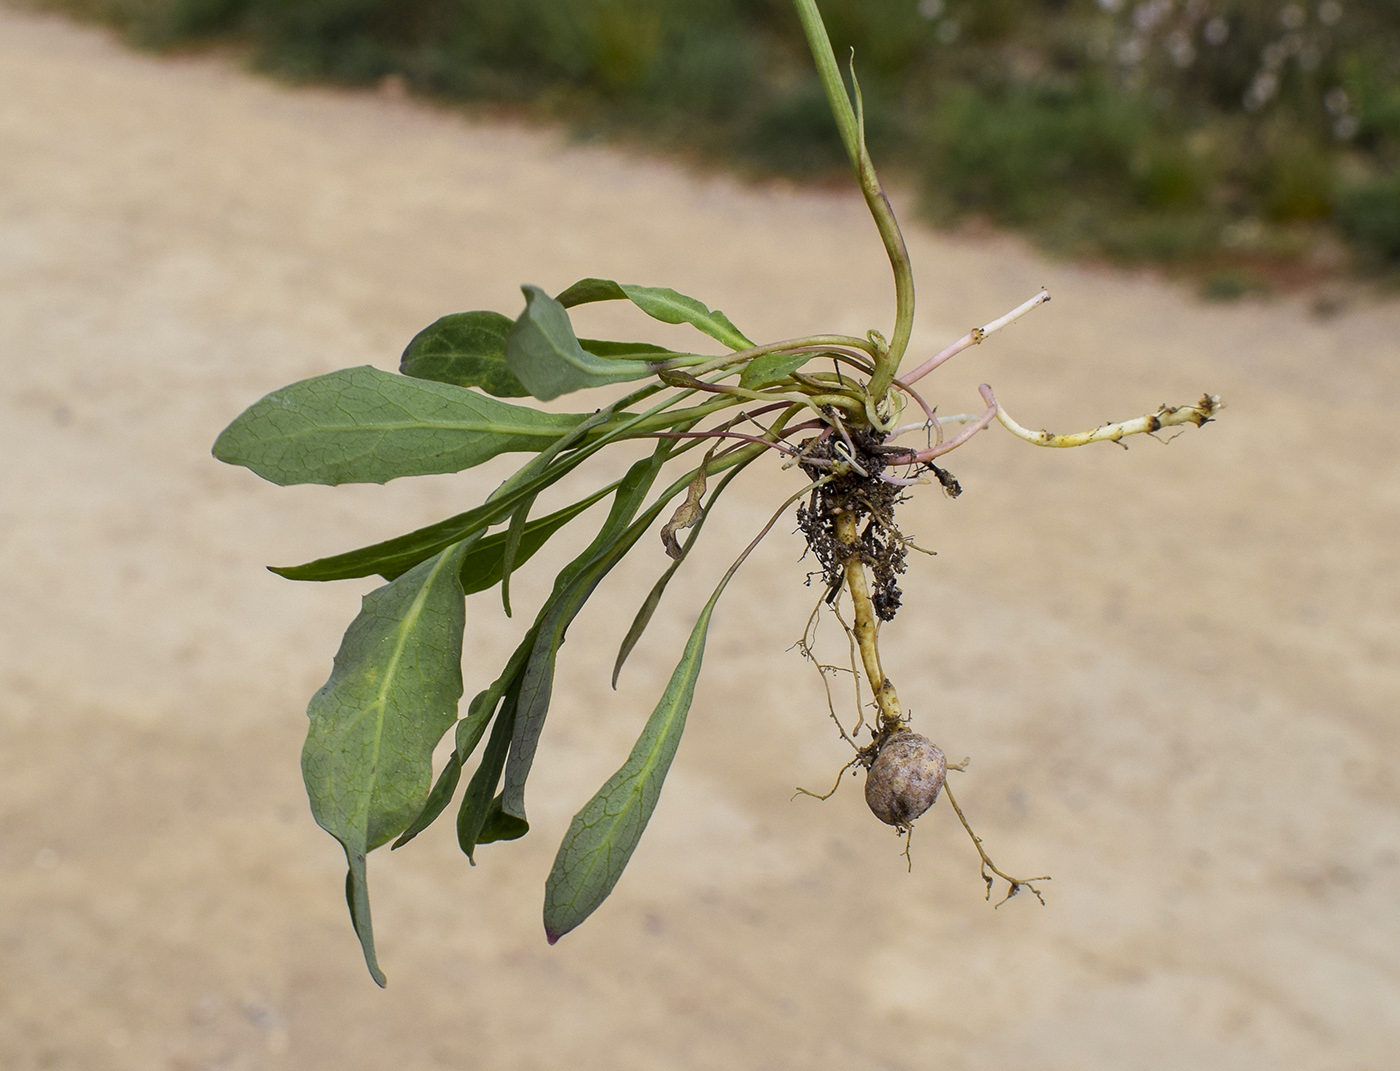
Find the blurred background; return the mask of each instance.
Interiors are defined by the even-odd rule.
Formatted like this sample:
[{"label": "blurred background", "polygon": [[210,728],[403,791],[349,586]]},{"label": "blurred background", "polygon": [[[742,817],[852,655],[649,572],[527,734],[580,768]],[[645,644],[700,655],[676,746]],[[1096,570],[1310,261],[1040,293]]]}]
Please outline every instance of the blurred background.
[{"label": "blurred background", "polygon": [[[920,192],[924,217],[941,224],[974,217],[1029,230],[1048,248],[1120,261],[1189,264],[1211,297],[1235,298],[1247,289],[1317,277],[1348,267],[1392,273],[1400,266],[1400,4],[1384,0],[831,0],[822,6],[839,57],[852,48],[868,106],[870,147],[883,168]],[[568,121],[579,134],[629,137],[762,174],[841,175],[845,161],[787,0],[177,0],[55,0],[60,9],[116,22],[132,41],[161,49],[236,42],[258,67],[288,77],[365,85],[384,81],[439,98],[504,104]]]},{"label": "blurred background", "polygon": [[[472,869],[443,825],[369,864],[384,991],[369,979],[344,906],[344,853],[311,820],[298,766],[307,705],[372,580],[295,585],[265,570],[360,546],[476,505],[511,463],[379,486],[277,488],[209,457],[214,436],[243,408],[284,383],[360,363],[390,370],[415,332],[450,310],[519,311],[526,281],[556,292],[588,274],[676,288],[721,309],[752,338],[889,329],[890,271],[860,195],[834,162],[829,183],[761,182],[651,150],[693,129],[722,161],[792,139],[766,166],[835,159],[783,7],[710,9],[714,38],[689,39],[661,9],[518,4],[126,6],[126,30],[168,50],[134,51],[108,26],[0,4],[0,1061],[3,1071],[874,1069],[881,1071],[1393,1071],[1400,1046],[1400,465],[1400,305],[1383,288],[1339,276],[1221,304],[1151,271],[1045,254],[1014,231],[924,226],[917,209],[996,215],[1024,194],[1027,227],[1095,242],[1155,225],[1137,156],[1193,175],[1174,212],[1266,243],[1299,233],[1342,244],[1344,207],[1385,179],[1383,22],[1328,52],[1367,7],[1229,8],[1219,46],[1195,22],[1185,68],[1162,50],[1184,8],[1125,10],[1025,7],[1038,33],[978,24],[975,10],[829,4],[834,24],[858,43],[885,159],[904,160],[890,195],[906,229],[920,294],[909,359],[921,359],[1048,286],[1054,299],[921,383],[943,413],[975,409],[983,381],[1024,425],[1068,432],[1216,392],[1229,403],[1219,421],[1163,442],[1039,451],[992,427],[947,460],[965,494],[915,488],[900,525],[937,556],[914,555],[881,650],[917,729],[972,766],[955,783],[960,803],[1004,870],[1052,876],[1045,900],[987,904],[968,837],[942,802],[919,824],[909,873],[897,837],[871,817],[853,778],[827,803],[792,798],[795,785],[825,790],[847,758],[816,673],[791,650],[816,600],[793,526],[779,523],[718,606],[688,727],[653,820],[615,894],[585,925],[550,948],[540,922],[544,878],[571,816],[621,763],[668,677],[712,582],[800,478],[774,464],[744,474],[611,691],[607,678],[634,611],[669,560],[650,534],[573,624],[530,788],[530,835],[482,848]],[[513,578],[514,619],[489,592],[468,603],[467,690],[491,681],[550,587],[542,554]],[[1269,209],[1273,177],[1254,162],[1312,160],[1328,184],[1323,215]],[[696,340],[608,304],[577,310],[585,334],[691,345]],[[1194,80],[1218,47],[1248,59],[1217,106]],[[659,89],[682,69],[711,118],[681,121]],[[516,103],[471,110],[399,92],[406,83]],[[248,71],[248,60],[364,84],[292,84]],[[746,80],[743,95],[703,97],[718,55]],[[597,530],[589,513],[555,537],[562,556]],[[226,34],[209,48],[171,48],[171,30]],[[941,137],[982,155],[976,168],[931,153]],[[1307,150],[1243,154],[1287,134]],[[1141,83],[1114,51],[1139,40]],[[1083,53],[1094,25],[1108,36],[1100,59]],[[1293,48],[1322,47],[1313,74]]]}]

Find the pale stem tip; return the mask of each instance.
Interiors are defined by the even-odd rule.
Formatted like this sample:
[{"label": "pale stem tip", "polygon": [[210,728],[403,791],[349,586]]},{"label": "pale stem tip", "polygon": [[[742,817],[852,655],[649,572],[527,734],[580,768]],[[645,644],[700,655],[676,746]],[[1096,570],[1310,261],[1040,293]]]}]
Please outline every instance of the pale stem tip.
[{"label": "pale stem tip", "polygon": [[984,341],[986,337],[1015,321],[1033,309],[1049,301],[1051,295],[1043,287],[1036,295],[1002,316],[978,328],[973,329],[910,373],[901,377],[902,384],[910,384],[925,376],[948,360],[967,349]]}]

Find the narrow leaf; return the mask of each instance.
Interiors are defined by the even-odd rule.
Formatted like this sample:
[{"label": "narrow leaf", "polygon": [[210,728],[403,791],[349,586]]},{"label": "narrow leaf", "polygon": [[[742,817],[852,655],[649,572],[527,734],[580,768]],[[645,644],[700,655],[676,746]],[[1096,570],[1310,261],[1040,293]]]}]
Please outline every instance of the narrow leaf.
[{"label": "narrow leaf", "polygon": [[279,485],[301,484],[382,483],[397,477],[456,472],[479,464],[505,451],[543,451],[590,416],[548,413],[495,400],[461,387],[403,377],[363,365],[298,382],[266,396],[235,419],[217,438],[212,452],[220,461],[243,466]]},{"label": "narrow leaf", "polygon": [[612,891],[627,864],[651,816],[682,735],[701,665],[711,614],[727,580],[727,576],[702,611],[666,689],[623,766],[574,817],[559,850],[546,885],[544,920],[547,937],[551,945],[586,919]]},{"label": "narrow leaf", "polygon": [[510,577],[515,565],[529,513],[534,501],[533,496],[524,500],[511,516],[510,521],[501,550],[500,568],[501,572],[501,593],[504,612],[508,618],[512,616],[509,587]]},{"label": "narrow leaf", "polygon": [[468,786],[458,813],[457,822],[458,841],[461,849],[475,866],[474,853],[490,815],[491,807],[505,765],[514,723],[518,686],[505,696],[505,702],[494,724],[480,763]]},{"label": "narrow leaf", "polygon": [[668,288],[655,288],[624,284],[622,288],[628,297],[647,314],[660,321],[673,324],[688,323],[707,335],[736,351],[751,348],[754,344],[742,334],[720,310],[711,310],[701,302]]},{"label": "narrow leaf", "polygon": [[[465,764],[475,750],[495,714],[504,689],[498,689],[496,684],[476,695],[470,705],[468,716],[457,723],[455,734],[455,755],[459,764]],[[514,672],[508,668],[506,674],[519,673],[517,668]]]},{"label": "narrow leaf", "polygon": [[526,295],[526,306],[509,333],[506,346],[506,362],[511,371],[535,398],[548,400],[578,389],[643,378],[653,374],[644,362],[608,360],[588,352],[579,343],[564,307],[538,287],[527,285],[521,288]]},{"label": "narrow leaf", "polygon": [[558,296],[557,302],[565,308],[598,301],[629,299],[650,316],[661,321],[674,324],[688,323],[734,350],[748,349],[753,345],[721,311],[710,309],[698,300],[668,288],[657,288],[617,283],[611,280],[588,278],[575,283]]},{"label": "narrow leaf", "polygon": [[387,985],[387,979],[378,964],[375,950],[366,875],[366,855],[362,852],[351,852],[347,849],[349,864],[346,880],[346,897],[352,924],[362,947],[368,969],[374,982],[383,989]]},{"label": "narrow leaf", "polygon": [[364,872],[366,853],[401,834],[423,812],[432,775],[431,754],[438,741],[456,720],[462,688],[461,665],[464,599],[458,576],[465,544],[457,544],[365,596],[361,610],[345,634],[328,682],[313,696],[308,707],[309,729],[302,756],[303,774],[315,819],[344,846],[350,867],[350,900],[366,961],[378,981]]},{"label": "narrow leaf", "polygon": [[[395,538],[351,551],[295,566],[267,568],[272,572],[289,579],[305,581],[326,581],[354,578],[377,574],[392,580],[443,549],[471,535],[477,535],[506,516],[510,503],[497,504],[489,503],[482,506]],[[467,560],[476,560],[469,550]]]},{"label": "narrow leaf", "polygon": [[[508,533],[496,533],[485,537],[469,551],[463,561],[462,582],[466,594],[488,589],[504,577],[504,554]],[[527,562],[555,532],[604,497],[612,493],[617,486],[615,482],[583,499],[545,517],[528,523],[523,528],[515,555],[513,567],[518,568]]]},{"label": "narrow leaf", "polygon": [[436,820],[451,801],[460,779],[461,763],[456,750],[454,749],[433,787],[422,810],[405,831],[391,844],[391,850],[395,850],[407,844]]},{"label": "narrow leaf", "polygon": [[[617,411],[654,389],[646,388],[602,409],[538,455],[500,485],[481,506],[394,539],[294,567],[269,567],[271,571],[290,579],[324,581],[378,574],[390,580],[444,548],[507,518],[520,502],[541,492],[640,421],[642,417],[622,412],[620,422],[604,430],[603,426],[617,418]],[[554,459],[559,451],[582,442],[591,433],[603,432],[562,459]]]},{"label": "narrow leaf", "polygon": [[654,363],[678,358],[694,356],[665,348],[655,344],[639,342],[624,342],[589,339],[579,339],[582,348],[598,357],[613,359],[646,360]]},{"label": "narrow leaf", "polygon": [[622,667],[644,632],[660,603],[668,584],[688,555],[709,517],[715,503],[730,483],[749,463],[744,463],[725,475],[710,497],[709,503],[689,532],[685,543],[680,546],[680,554],[663,573],[655,584],[639,609],[620,646],[613,671],[611,683],[615,690]]},{"label": "narrow leaf", "polygon": [[513,324],[511,318],[489,310],[453,314],[440,318],[413,338],[401,356],[399,371],[406,376],[470,387],[477,387],[496,397],[521,397],[530,395],[505,363],[506,339]]},{"label": "narrow leaf", "polygon": [[611,892],[632,854],[652,814],[684,728],[701,667],[708,628],[716,604],[739,567],[789,507],[818,484],[812,484],[792,496],[779,508],[721,579],[702,611],[667,687],[625,763],[573,819],[557,855],[546,886],[544,920],[547,937],[552,944],[587,918]]},{"label": "narrow leaf", "polygon": [[495,682],[472,698],[467,717],[458,723],[456,743],[459,761],[464,763],[477,746],[488,723],[497,718],[479,767],[468,786],[457,819],[458,841],[470,860],[488,816],[489,807],[504,767],[511,737],[521,678],[534,644],[536,631],[533,627],[525,635]]},{"label": "narrow leaf", "polygon": [[525,820],[524,789],[550,703],[556,658],[570,623],[608,572],[624,557],[659,512],[670,493],[649,509],[637,523],[632,520],[674,446],[663,440],[651,457],[634,464],[619,486],[611,512],[595,540],[558,574],[553,592],[536,619],[534,645],[521,680],[519,704],[505,777],[503,811]]},{"label": "narrow leaf", "polygon": [[747,389],[756,390],[780,381],[799,369],[814,356],[809,353],[792,354],[784,353],[774,353],[760,356],[749,362],[741,373],[739,385]]}]

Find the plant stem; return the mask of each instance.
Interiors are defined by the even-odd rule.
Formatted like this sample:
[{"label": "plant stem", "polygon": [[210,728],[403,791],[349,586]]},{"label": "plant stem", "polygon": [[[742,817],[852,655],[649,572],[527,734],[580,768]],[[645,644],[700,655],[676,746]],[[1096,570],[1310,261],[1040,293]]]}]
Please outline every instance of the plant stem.
[{"label": "plant stem", "polygon": [[911,372],[901,377],[902,385],[909,385],[919,380],[948,360],[970,347],[982,343],[988,336],[1013,322],[1031,310],[1051,300],[1047,289],[1042,288],[1040,292],[1011,311],[979,328],[975,328]]},{"label": "plant stem", "polygon": [[839,541],[853,550],[844,567],[846,584],[852,599],[855,619],[854,632],[864,668],[879,711],[879,729],[884,730],[902,727],[905,722],[895,688],[882,669],[878,649],[878,621],[870,595],[868,579],[860,553],[854,549],[858,539],[855,514],[843,511],[835,517],[836,536]]},{"label": "plant stem", "polygon": [[[861,189],[888,254],[894,276],[896,292],[896,320],[887,355],[877,356],[875,371],[867,389],[878,403],[890,388],[911,338],[915,300],[912,268],[905,243],[892,208],[879,180],[865,144],[862,113],[853,106],[838,68],[826,29],[814,0],[794,0],[817,70],[848,156],[854,166]],[[852,68],[852,77],[858,107],[861,93]]]}]

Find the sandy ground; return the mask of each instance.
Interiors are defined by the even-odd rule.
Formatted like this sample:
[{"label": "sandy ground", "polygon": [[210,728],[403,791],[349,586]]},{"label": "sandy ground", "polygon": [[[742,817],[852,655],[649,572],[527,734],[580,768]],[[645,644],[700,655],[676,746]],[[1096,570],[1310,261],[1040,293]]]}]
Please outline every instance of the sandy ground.
[{"label": "sandy ground", "polygon": [[[933,395],[946,412],[972,408],[984,378],[1024,423],[1070,430],[1216,391],[1231,403],[1222,421],[1171,443],[1039,452],[994,429],[953,460],[967,493],[955,503],[926,488],[906,510],[905,527],[940,554],[913,563],[904,613],[886,630],[887,663],[919,728],[973,763],[959,797],[1004,868],[1053,874],[1047,902],[984,903],[972,847],[943,804],[918,827],[912,875],[851,781],[831,802],[789,801],[795,784],[825,787],[844,759],[813,672],[788,650],[811,607],[796,539],[784,530],[763,546],[719,611],[690,728],[656,817],[616,894],[586,926],[549,949],[539,923],[543,879],[569,817],[620,761],[659,691],[718,568],[795,479],[775,467],[737,487],[710,554],[689,564],[615,694],[606,685],[614,648],[662,560],[657,544],[574,626],[531,794],[535,830],[522,843],[484,848],[472,871],[443,827],[371,868],[386,992],[370,984],[345,913],[340,849],[310,821],[297,766],[305,709],[367,584],[295,586],[261,569],[354,546],[473,505],[504,469],[370,488],[278,489],[208,457],[215,433],[247,403],[290,380],[356,363],[392,368],[406,339],[446,310],[520,307],[520,281],[557,289],[587,274],[676,287],[718,305],[755,338],[888,324],[888,268],[854,194],[749,187],[517,127],[478,122],[390,98],[272,85],[214,59],[159,59],[125,52],[100,32],[0,8],[0,790],[0,1068],[26,1069],[501,1068],[1386,1069],[1400,1049],[1400,787],[1397,783],[1400,481],[1395,466],[1400,308],[1354,292],[1340,316],[1316,319],[1307,296],[1219,308],[1157,281],[1044,262],[1013,241],[909,235],[922,290],[915,351],[922,354],[1049,285],[1054,302],[943,371]],[[520,579],[513,622],[488,595],[469,605],[468,690],[490,679],[548,583],[535,571]],[[590,309],[584,327],[638,333],[637,321]]]}]

